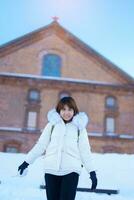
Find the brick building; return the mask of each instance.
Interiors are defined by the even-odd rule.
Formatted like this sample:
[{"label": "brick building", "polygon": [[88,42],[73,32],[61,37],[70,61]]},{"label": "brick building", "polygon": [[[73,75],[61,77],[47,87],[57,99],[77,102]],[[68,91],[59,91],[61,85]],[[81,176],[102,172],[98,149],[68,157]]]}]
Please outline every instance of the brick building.
[{"label": "brick building", "polygon": [[46,114],[56,103],[59,98],[68,95],[74,97],[81,111],[85,111],[90,117],[90,122],[87,127],[92,148],[92,151],[99,152],[107,152],[134,153],[134,79],[101,55],[93,49],[60,25],[58,22],[54,21],[51,24],[14,40],[0,47],[0,151],[13,152],[27,152],[33,145],[38,138],[43,128],[47,122]]}]

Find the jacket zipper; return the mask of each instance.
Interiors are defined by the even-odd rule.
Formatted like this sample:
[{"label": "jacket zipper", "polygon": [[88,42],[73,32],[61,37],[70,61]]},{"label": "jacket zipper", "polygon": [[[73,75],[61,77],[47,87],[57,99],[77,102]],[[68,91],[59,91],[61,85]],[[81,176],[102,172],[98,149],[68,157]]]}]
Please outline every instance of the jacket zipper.
[{"label": "jacket zipper", "polygon": [[[61,150],[61,154],[59,166],[59,170],[63,169],[61,167],[62,154],[62,149],[64,144],[63,142]],[[65,132],[63,137],[63,141],[64,143],[64,138],[66,134],[66,124],[65,126]]]}]

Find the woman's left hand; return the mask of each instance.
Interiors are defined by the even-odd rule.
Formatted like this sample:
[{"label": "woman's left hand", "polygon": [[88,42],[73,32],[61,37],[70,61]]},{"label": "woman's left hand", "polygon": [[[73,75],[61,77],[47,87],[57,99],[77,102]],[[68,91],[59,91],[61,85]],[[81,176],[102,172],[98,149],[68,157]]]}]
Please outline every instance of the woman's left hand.
[{"label": "woman's left hand", "polygon": [[95,190],[97,186],[97,179],[95,171],[91,171],[93,172],[90,172],[90,176],[92,183],[91,190]]}]

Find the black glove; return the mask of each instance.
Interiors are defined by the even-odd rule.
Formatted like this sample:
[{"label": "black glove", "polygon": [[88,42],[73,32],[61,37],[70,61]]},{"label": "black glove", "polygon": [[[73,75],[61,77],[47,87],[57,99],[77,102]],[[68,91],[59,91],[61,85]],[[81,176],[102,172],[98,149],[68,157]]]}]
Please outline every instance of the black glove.
[{"label": "black glove", "polygon": [[18,167],[18,171],[20,171],[20,175],[22,175],[24,170],[28,167],[29,164],[25,161]]},{"label": "black glove", "polygon": [[91,171],[90,173],[90,177],[92,182],[91,190],[95,190],[97,186],[97,179],[95,171]]}]

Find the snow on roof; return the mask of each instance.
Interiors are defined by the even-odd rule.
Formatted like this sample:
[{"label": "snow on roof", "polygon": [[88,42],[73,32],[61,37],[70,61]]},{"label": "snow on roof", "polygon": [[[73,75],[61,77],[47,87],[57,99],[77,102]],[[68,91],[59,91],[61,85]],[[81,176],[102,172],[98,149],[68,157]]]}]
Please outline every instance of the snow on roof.
[{"label": "snow on roof", "polygon": [[103,133],[98,133],[92,132],[94,133],[89,132],[88,135],[88,136],[92,136],[101,137],[103,136]]},{"label": "snow on roof", "polygon": [[129,139],[134,139],[134,136],[132,135],[124,134],[120,134],[119,137],[121,138],[123,138],[126,139],[124,138]]},{"label": "snow on roof", "polygon": [[104,135],[104,133],[94,132],[91,133],[90,131],[88,134],[88,136],[103,137],[101,136],[109,137],[113,137],[117,138],[115,137],[126,139],[134,139],[134,135],[130,135],[126,133],[125,135],[125,133],[121,134],[115,133],[109,133]]},{"label": "snow on roof", "polygon": [[61,77],[45,76],[38,75],[28,74],[11,73],[6,72],[2,72],[1,71],[0,76],[4,76],[20,78],[30,78],[34,79],[47,80],[51,80],[64,81],[76,83],[90,84],[109,85],[113,86],[117,86],[117,84],[106,82],[97,81],[93,80],[89,80],[77,79],[71,78]]},{"label": "snow on roof", "polygon": [[0,131],[17,131],[21,132],[22,130],[22,128],[10,127],[0,127]]}]

